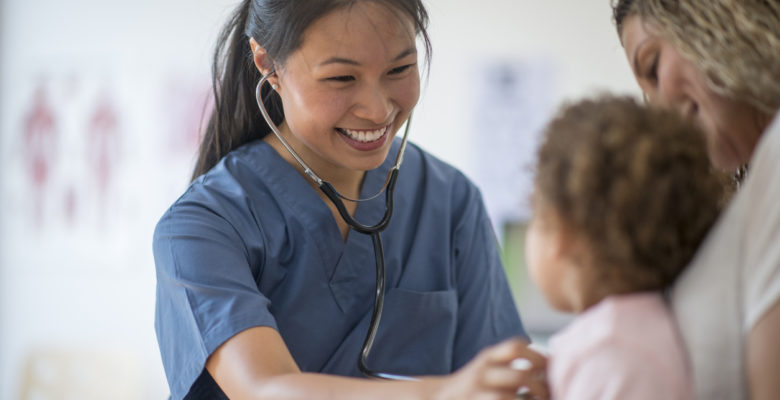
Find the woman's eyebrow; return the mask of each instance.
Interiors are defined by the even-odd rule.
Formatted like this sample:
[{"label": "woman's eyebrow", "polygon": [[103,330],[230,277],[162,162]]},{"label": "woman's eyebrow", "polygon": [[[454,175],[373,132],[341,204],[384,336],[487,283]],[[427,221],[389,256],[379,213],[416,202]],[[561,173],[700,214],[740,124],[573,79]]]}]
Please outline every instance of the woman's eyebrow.
[{"label": "woman's eyebrow", "polygon": [[[335,63],[342,64],[352,65],[356,66],[361,64],[354,60],[346,58],[340,57],[332,57],[318,64],[319,67]],[[397,61],[409,55],[418,53],[415,47],[409,47],[401,52],[395,57],[394,57],[393,61]]]},{"label": "woman's eyebrow", "polygon": [[417,52],[416,47],[410,47],[399,53],[393,60],[393,61],[397,61],[409,55],[418,53]]}]

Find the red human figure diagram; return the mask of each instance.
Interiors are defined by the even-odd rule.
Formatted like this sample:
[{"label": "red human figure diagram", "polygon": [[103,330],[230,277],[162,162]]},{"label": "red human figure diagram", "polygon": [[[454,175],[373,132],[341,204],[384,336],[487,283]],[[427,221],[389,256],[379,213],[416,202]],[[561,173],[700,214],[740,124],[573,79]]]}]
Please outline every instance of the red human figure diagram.
[{"label": "red human figure diagram", "polygon": [[56,120],[53,110],[49,103],[46,92],[43,86],[39,86],[36,90],[31,106],[24,118],[23,131],[23,154],[25,167],[32,190],[33,224],[37,228],[42,225],[44,217],[44,207],[47,196],[47,187],[50,183],[51,173],[57,156],[58,136]]},{"label": "red human figure diagram", "polygon": [[115,109],[107,97],[103,96],[95,108],[89,120],[86,132],[86,151],[90,180],[90,186],[96,188],[100,222],[104,222],[105,213],[111,182],[119,162],[120,146],[119,120]]}]

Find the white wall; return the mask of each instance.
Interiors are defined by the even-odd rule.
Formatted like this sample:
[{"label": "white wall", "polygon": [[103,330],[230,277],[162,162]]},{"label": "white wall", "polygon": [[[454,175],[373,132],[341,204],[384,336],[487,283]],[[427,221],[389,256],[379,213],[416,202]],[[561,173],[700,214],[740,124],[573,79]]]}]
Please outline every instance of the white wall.
[{"label": "white wall", "polygon": [[[138,0],[134,2],[110,0],[3,0],[0,8],[0,222],[0,399],[16,399],[22,387],[24,362],[35,349],[75,349],[82,352],[81,368],[88,364],[88,348],[115,355],[130,371],[122,378],[133,382],[130,398],[163,398],[167,391],[153,332],[154,268],[151,253],[151,233],[156,220],[186,185],[192,160],[192,144],[182,138],[181,125],[191,124],[201,96],[208,84],[209,58],[216,32],[234,2],[230,1]],[[637,93],[609,18],[609,0],[481,0],[429,0],[434,51],[431,70],[414,123],[413,140],[435,154],[469,172],[477,170],[473,154],[474,126],[480,68],[492,59],[519,62],[542,60],[550,65],[553,84],[548,95],[554,103],[604,90]],[[31,156],[25,141],[26,123],[40,87],[45,91],[46,109],[56,122],[49,156],[52,161],[38,195],[31,184]],[[111,178],[104,192],[96,190],[93,139],[85,133],[100,106],[107,106],[116,120],[107,131],[115,141],[107,141]],[[42,217],[36,222],[36,208]]]},{"label": "white wall", "polygon": [[431,16],[431,34],[434,45],[434,56],[430,78],[415,123],[419,133],[414,138],[431,151],[455,162],[470,158],[465,154],[471,147],[463,145],[469,134],[462,129],[473,116],[464,100],[477,91],[477,77],[473,75],[473,67],[483,61],[494,58],[522,61],[540,59],[550,61],[558,80],[557,87],[551,88],[557,101],[572,99],[606,90],[631,93],[638,93],[610,19],[609,0],[480,0],[438,0],[427,2]]}]

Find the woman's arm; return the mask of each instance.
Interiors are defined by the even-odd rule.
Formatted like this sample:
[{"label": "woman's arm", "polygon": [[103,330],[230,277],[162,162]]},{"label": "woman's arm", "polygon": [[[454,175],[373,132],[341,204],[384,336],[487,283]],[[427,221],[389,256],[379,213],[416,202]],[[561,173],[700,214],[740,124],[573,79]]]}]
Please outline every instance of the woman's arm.
[{"label": "woman's arm", "polygon": [[[376,381],[311,373],[301,373],[277,331],[267,327],[256,327],[245,330],[234,336],[217,349],[207,361],[206,368],[227,396],[232,399],[450,399],[470,399],[484,397],[494,399],[514,399],[519,387],[526,386],[541,399],[548,397],[546,385],[534,377],[547,366],[543,356],[529,349],[526,342],[516,339],[508,340],[483,351],[471,362],[454,374],[440,377],[425,377],[418,381]],[[511,369],[510,362],[517,358],[526,358],[534,365],[530,370]]]},{"label": "woman's arm", "polygon": [[780,368],[780,302],[778,300],[753,327],[748,336],[747,355],[747,366],[749,391],[751,400],[772,400],[780,398],[780,381],[778,374]]}]

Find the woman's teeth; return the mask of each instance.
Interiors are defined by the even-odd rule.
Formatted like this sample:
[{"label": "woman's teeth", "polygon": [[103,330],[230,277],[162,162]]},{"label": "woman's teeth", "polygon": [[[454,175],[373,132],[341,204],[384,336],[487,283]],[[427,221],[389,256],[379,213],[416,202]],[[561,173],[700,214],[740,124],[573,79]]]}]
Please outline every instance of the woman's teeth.
[{"label": "woman's teeth", "polygon": [[351,138],[357,141],[362,142],[372,142],[377,140],[382,137],[388,127],[385,127],[380,129],[371,131],[359,131],[347,129],[340,128],[339,130],[344,133]]}]

